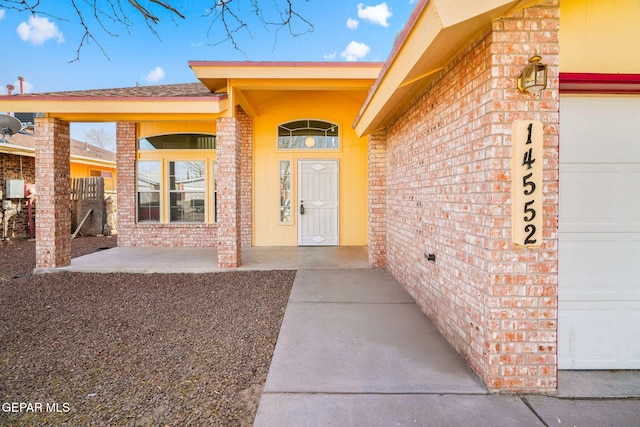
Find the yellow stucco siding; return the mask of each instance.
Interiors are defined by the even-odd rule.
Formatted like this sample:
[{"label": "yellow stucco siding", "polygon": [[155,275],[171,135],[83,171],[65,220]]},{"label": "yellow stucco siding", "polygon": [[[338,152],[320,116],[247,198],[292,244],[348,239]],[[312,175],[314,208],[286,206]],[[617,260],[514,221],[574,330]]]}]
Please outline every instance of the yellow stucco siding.
[{"label": "yellow stucco siding", "polygon": [[[115,191],[116,173],[116,167],[112,168],[88,164],[71,162],[70,165],[70,178],[82,178],[94,176],[99,176],[95,174],[99,171],[104,179],[105,191]],[[111,177],[105,176],[104,172],[111,175]]]},{"label": "yellow stucco siding", "polygon": [[[298,188],[297,177],[298,159],[338,159],[340,171],[339,182],[339,245],[367,245],[367,147],[366,138],[358,138],[351,124],[361,104],[350,96],[336,92],[314,91],[293,91],[274,99],[269,103],[261,106],[259,116],[254,118],[254,222],[253,226],[254,246],[297,246],[298,218]],[[297,119],[318,119],[338,124],[340,128],[340,150],[277,150],[277,125]],[[279,219],[279,160],[290,160],[292,165],[292,205],[296,207],[293,211],[293,220],[291,224],[280,224]]]},{"label": "yellow stucco siding", "polygon": [[640,73],[640,26],[637,21],[640,16],[640,0],[561,0],[560,5],[560,71],[576,73]]},{"label": "yellow stucco siding", "polygon": [[216,122],[215,119],[210,121],[196,122],[179,122],[163,121],[143,122],[139,123],[138,132],[138,137],[144,137],[176,133],[210,133],[215,134],[216,130]]}]

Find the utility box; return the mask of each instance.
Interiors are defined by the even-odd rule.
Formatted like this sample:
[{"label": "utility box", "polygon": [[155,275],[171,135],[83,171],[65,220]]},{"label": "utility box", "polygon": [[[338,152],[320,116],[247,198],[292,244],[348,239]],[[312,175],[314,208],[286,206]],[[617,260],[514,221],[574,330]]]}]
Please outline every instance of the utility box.
[{"label": "utility box", "polygon": [[13,199],[24,198],[25,196],[24,190],[25,190],[24,184],[24,180],[10,179],[12,180],[6,180],[5,187],[5,199]]}]

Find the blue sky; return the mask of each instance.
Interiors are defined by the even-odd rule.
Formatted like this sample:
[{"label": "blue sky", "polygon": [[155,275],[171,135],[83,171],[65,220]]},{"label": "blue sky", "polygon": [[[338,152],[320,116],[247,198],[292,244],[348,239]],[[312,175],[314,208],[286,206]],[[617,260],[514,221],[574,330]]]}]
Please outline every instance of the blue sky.
[{"label": "blue sky", "polygon": [[[130,9],[128,16],[134,22],[130,28],[104,21],[115,37],[102,30],[99,24],[89,22],[94,36],[104,51],[92,39],[81,48],[79,60],[74,61],[83,34],[83,30],[69,0],[42,1],[37,15],[10,9],[7,1],[0,0],[0,35],[3,57],[0,73],[0,95],[7,95],[7,84],[13,84],[18,92],[18,76],[24,77],[24,90],[29,93],[93,89],[192,82],[197,80],[186,63],[191,60],[238,61],[386,61],[394,40],[413,10],[416,0],[359,1],[345,0],[293,0],[295,9],[314,26],[312,32],[302,32],[309,28],[299,21],[293,29],[304,33],[293,37],[287,29],[266,29],[254,16],[249,0],[233,0],[240,8],[233,9],[249,24],[249,30],[236,33],[235,39],[241,51],[236,49],[228,42],[219,22],[210,27],[213,18],[205,16],[213,0],[205,1],[176,0],[172,2],[184,13],[186,19],[173,18],[155,8],[162,21],[155,27],[159,37],[152,34],[141,17]],[[273,13],[275,0],[258,0],[265,14]],[[92,12],[87,9],[86,20],[91,20]]]}]

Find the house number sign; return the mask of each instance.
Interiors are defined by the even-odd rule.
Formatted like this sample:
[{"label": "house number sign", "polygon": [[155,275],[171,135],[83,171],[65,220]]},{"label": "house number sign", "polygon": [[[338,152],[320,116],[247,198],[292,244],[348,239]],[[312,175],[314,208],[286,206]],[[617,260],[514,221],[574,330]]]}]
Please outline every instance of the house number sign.
[{"label": "house number sign", "polygon": [[543,137],[542,122],[535,120],[516,120],[513,125],[512,136],[513,155],[512,160],[512,240],[515,245],[523,247],[538,247],[542,244],[543,212]]}]

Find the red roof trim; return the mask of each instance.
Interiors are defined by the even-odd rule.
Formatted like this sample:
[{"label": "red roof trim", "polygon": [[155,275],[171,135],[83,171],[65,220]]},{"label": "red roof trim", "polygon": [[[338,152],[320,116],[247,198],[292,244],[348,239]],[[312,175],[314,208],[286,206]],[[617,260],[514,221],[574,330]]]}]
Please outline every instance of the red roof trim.
[{"label": "red roof trim", "polygon": [[560,73],[559,78],[559,85],[560,93],[599,93],[622,94],[640,94],[640,74],[618,74],[596,73]]}]

